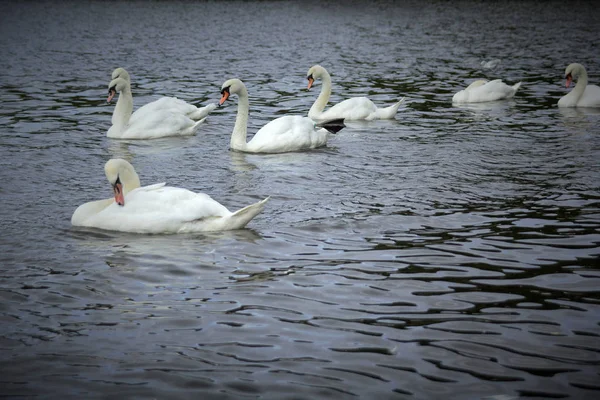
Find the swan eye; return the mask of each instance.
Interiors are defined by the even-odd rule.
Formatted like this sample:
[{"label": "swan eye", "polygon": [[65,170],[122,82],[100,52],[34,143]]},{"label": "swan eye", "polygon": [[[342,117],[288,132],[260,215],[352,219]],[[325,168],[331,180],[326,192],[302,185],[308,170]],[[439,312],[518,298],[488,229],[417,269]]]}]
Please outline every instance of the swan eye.
[{"label": "swan eye", "polygon": [[230,94],[230,86],[223,88],[220,92],[222,95],[226,93],[229,94]]},{"label": "swan eye", "polygon": [[315,81],[314,80],[312,73],[311,75],[307,76],[307,80],[311,81],[311,80]]},{"label": "swan eye", "polygon": [[117,85],[113,86],[110,88],[109,88],[108,92],[109,94],[114,92],[115,94],[116,92],[116,86]]}]

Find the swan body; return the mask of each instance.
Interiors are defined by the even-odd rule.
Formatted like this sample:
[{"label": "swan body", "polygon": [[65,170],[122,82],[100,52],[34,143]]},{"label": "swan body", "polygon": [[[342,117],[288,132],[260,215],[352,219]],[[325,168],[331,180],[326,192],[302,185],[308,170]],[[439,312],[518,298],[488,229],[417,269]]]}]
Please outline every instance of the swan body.
[{"label": "swan body", "polygon": [[465,89],[458,92],[453,96],[452,101],[454,103],[476,103],[494,101],[513,98],[522,83],[520,82],[512,86],[506,84],[500,79],[489,81],[482,79],[472,83]]},{"label": "swan body", "polygon": [[345,100],[335,105],[324,111],[331,95],[331,78],[326,69],[319,65],[314,65],[309,69],[307,74],[308,84],[308,90],[312,87],[315,80],[322,79],[322,86],[320,94],[315,102],[309,110],[308,117],[314,120],[330,120],[340,118],[347,120],[363,120],[390,119],[394,118],[400,105],[404,101],[404,97],[393,105],[385,108],[378,108],[372,101],[365,97],[356,97]]},{"label": "swan body", "polygon": [[558,104],[559,107],[600,107],[600,87],[596,85],[592,85],[588,84],[588,75],[582,64],[574,63],[568,66],[565,71],[566,87],[568,88],[573,80],[577,82],[573,90],[569,93],[559,99]]},{"label": "swan body", "polygon": [[308,117],[298,116],[283,116],[271,121],[264,126],[247,143],[247,126],[249,111],[249,104],[247,88],[240,79],[231,79],[222,84],[222,97],[219,103],[221,105],[228,99],[231,94],[238,94],[238,108],[236,120],[229,146],[232,150],[251,153],[280,153],[307,150],[325,146],[330,133],[335,133],[344,127],[343,120],[328,121],[318,125]]},{"label": "swan body", "polygon": [[241,229],[258,214],[262,211],[269,197],[232,213],[227,208],[203,193],[197,193],[181,188],[167,186],[163,183],[141,187],[138,176],[131,164],[121,159],[110,159],[105,166],[105,173],[114,190],[115,197],[86,203],[78,207],[70,219],[73,226],[89,227],[115,231],[154,234],[217,231]]},{"label": "swan body", "polygon": [[111,101],[115,94],[120,93],[112,118],[112,125],[108,132],[107,136],[111,138],[128,139],[150,139],[171,136],[185,136],[195,134],[200,125],[204,120],[218,105],[212,104],[199,108],[174,97],[164,97],[143,106],[133,113],[133,99],[131,91],[130,77],[128,72],[122,68],[118,68],[113,71],[111,82],[109,84],[109,94],[107,102]]}]

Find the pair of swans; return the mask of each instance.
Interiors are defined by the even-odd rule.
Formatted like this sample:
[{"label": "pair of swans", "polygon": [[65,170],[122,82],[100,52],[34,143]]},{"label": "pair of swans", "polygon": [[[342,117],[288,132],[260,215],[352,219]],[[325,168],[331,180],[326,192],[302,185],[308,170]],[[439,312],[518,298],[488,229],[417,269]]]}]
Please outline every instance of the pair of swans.
[{"label": "pair of swans", "polygon": [[227,208],[204,193],[195,193],[186,189],[167,186],[163,183],[141,187],[139,177],[131,164],[123,159],[111,159],[105,165],[105,174],[113,189],[115,197],[86,203],[78,207],[70,219],[73,226],[97,228],[116,231],[151,234],[162,233],[176,233],[218,231],[241,229],[263,210],[269,197],[232,213]]},{"label": "pair of swans", "polygon": [[[566,95],[560,98],[557,105],[564,108],[571,107],[600,107],[600,87],[588,84],[588,75],[583,65],[576,63],[571,63],[565,70],[566,85],[567,89],[575,79],[577,82],[574,89]],[[483,80],[478,80],[470,84],[465,90],[461,90],[453,96],[452,103],[473,103],[493,101],[513,98],[522,83],[520,82],[512,86],[507,85],[499,79],[491,81]]]},{"label": "pair of swans", "polygon": [[212,104],[199,108],[175,97],[164,97],[143,106],[133,112],[133,100],[129,73],[124,68],[116,68],[112,74],[112,79],[109,85],[107,102],[111,101],[118,92],[119,96],[112,117],[112,125],[107,134],[108,138],[127,139],[150,139],[171,136],[185,136],[195,134],[199,127],[206,118],[218,105]]},{"label": "pair of swans", "polygon": [[249,114],[249,104],[247,88],[240,79],[231,79],[225,82],[221,88],[222,97],[219,102],[220,106],[233,94],[238,95],[238,108],[236,120],[230,142],[231,150],[252,153],[278,153],[311,149],[326,145],[330,133],[336,133],[344,127],[344,120],[363,120],[386,119],[394,118],[403,99],[391,106],[380,109],[370,100],[365,97],[358,97],[345,100],[325,111],[325,107],[331,94],[331,77],[324,67],[316,65],[309,69],[307,76],[309,83],[308,88],[311,88],[316,79],[322,79],[323,83],[321,92],[308,113],[308,117],[298,116],[283,116],[269,122],[258,131],[248,143],[247,138],[247,125]]}]

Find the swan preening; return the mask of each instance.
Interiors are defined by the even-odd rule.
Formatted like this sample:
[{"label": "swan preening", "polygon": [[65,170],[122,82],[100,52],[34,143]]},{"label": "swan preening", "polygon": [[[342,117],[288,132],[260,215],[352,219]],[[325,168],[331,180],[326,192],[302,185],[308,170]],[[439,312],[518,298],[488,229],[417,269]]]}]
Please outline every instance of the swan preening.
[{"label": "swan preening", "polygon": [[472,83],[465,89],[458,92],[453,96],[452,101],[454,103],[476,103],[494,101],[513,98],[520,86],[521,82],[511,86],[506,84],[500,79],[489,81],[484,79],[480,79]]},{"label": "swan preening", "polygon": [[588,84],[588,75],[583,65],[577,63],[573,63],[568,65],[565,71],[566,85],[567,89],[573,81],[574,79],[577,83],[572,91],[559,99],[558,104],[559,107],[600,107],[600,87]]},{"label": "swan preening", "polygon": [[227,208],[203,193],[195,193],[186,189],[167,186],[163,183],[140,187],[140,180],[132,165],[123,159],[111,159],[105,165],[105,174],[114,191],[114,198],[89,202],[77,207],[71,219],[72,226],[90,227],[115,231],[156,234],[161,233],[179,233],[217,231],[241,229],[258,214],[262,211],[269,197],[232,213]]},{"label": "swan preening", "polygon": [[322,79],[322,86],[321,91],[317,99],[309,110],[308,117],[314,120],[328,120],[340,118],[347,120],[363,120],[390,119],[394,118],[404,98],[397,102],[393,105],[385,108],[378,108],[372,101],[365,97],[356,97],[345,100],[331,107],[326,111],[324,111],[331,95],[331,78],[326,69],[319,65],[314,65],[308,70],[307,77],[309,90],[317,79]]},{"label": "swan preening", "polygon": [[112,74],[112,79],[109,85],[109,95],[106,102],[111,101],[118,92],[119,96],[112,117],[112,125],[108,132],[107,136],[111,138],[126,139],[150,139],[171,136],[180,136],[193,135],[197,130],[208,114],[216,108],[217,104],[212,104],[199,108],[174,97],[164,97],[143,106],[133,112],[133,100],[131,89],[129,72],[122,68],[116,68]]},{"label": "swan preening", "polygon": [[330,133],[336,133],[345,126],[341,118],[317,124],[308,117],[298,116],[283,116],[271,121],[264,126],[247,143],[247,126],[249,114],[249,102],[247,88],[240,79],[231,79],[223,83],[221,90],[222,97],[219,102],[220,106],[233,94],[238,95],[238,108],[236,120],[230,142],[230,149],[238,151],[252,153],[278,153],[307,150],[325,146]]}]

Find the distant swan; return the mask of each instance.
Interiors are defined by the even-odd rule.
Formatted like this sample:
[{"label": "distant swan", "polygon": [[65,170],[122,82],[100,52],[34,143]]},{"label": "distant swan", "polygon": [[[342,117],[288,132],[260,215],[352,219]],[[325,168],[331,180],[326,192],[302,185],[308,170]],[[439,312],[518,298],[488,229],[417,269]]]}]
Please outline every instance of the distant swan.
[{"label": "distant swan", "polygon": [[330,133],[336,133],[345,126],[342,119],[315,124],[310,118],[301,116],[283,116],[271,121],[264,126],[247,143],[247,126],[249,114],[249,102],[247,88],[240,79],[231,79],[223,83],[221,91],[222,97],[219,102],[221,106],[233,93],[238,95],[238,108],[236,120],[230,142],[230,149],[238,151],[252,153],[278,153],[298,151],[317,148],[326,145]]},{"label": "distant swan", "polygon": [[489,81],[482,79],[472,83],[465,89],[458,92],[453,96],[452,101],[454,103],[474,103],[496,101],[498,100],[509,99],[513,97],[521,85],[521,82],[518,83],[512,86],[507,85],[500,79]]},{"label": "distant swan", "polygon": [[559,107],[600,107],[600,87],[588,84],[588,75],[583,65],[576,63],[572,63],[565,69],[566,87],[568,88],[573,80],[577,82],[574,89],[569,93],[559,99],[558,104]]},{"label": "distant swan", "polygon": [[111,159],[105,165],[105,174],[114,191],[114,198],[89,202],[78,207],[72,216],[71,222],[73,226],[89,227],[115,231],[155,234],[162,233],[178,233],[231,230],[240,229],[262,211],[269,197],[232,213],[227,208],[203,193],[195,193],[186,189],[166,186],[162,183],[141,187],[139,177],[130,163],[122,159]]},{"label": "distant swan", "polygon": [[164,97],[143,106],[133,113],[133,99],[131,91],[129,74],[124,68],[118,68],[113,71],[111,82],[109,84],[109,94],[107,102],[111,101],[118,92],[119,97],[112,116],[112,125],[107,134],[109,138],[126,139],[150,139],[171,136],[180,136],[193,135],[206,116],[216,108],[217,104],[212,104],[199,108],[174,97]]},{"label": "distant swan", "polygon": [[404,101],[404,97],[393,105],[385,108],[378,108],[372,101],[365,97],[356,97],[345,100],[331,107],[326,112],[324,110],[330,98],[332,81],[330,76],[326,69],[319,65],[314,65],[307,71],[308,89],[312,87],[315,80],[322,79],[322,88],[318,97],[310,109],[307,116],[314,120],[327,120],[339,118],[343,118],[346,120],[363,120],[390,119],[394,118],[400,105]]}]

